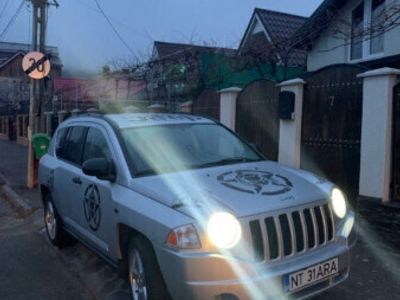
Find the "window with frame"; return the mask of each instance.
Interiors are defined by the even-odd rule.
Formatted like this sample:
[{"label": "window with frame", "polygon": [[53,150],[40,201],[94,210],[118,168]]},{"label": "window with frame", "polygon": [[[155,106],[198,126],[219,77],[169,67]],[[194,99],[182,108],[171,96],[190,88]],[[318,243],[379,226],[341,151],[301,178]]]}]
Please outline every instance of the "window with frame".
[{"label": "window with frame", "polygon": [[56,156],[60,158],[63,158],[64,147],[64,143],[66,136],[68,132],[68,128],[60,128],[62,129],[58,130],[57,135],[56,133],[55,148]]},{"label": "window with frame", "polygon": [[82,153],[84,142],[86,132],[87,128],[82,126],[73,126],[68,129],[68,132],[62,143],[61,152],[60,149],[57,156],[65,160],[77,165],[81,165],[82,161]]},{"label": "window with frame", "polygon": [[361,59],[363,54],[363,41],[364,19],[364,2],[362,2],[353,10],[352,14],[351,31],[351,59],[353,60],[357,59]]},{"label": "window with frame", "polygon": [[380,53],[384,51],[384,34],[383,25],[385,21],[385,0],[372,0],[371,7],[371,17],[370,40],[370,53],[375,54]]},{"label": "window with frame", "polygon": [[110,160],[112,156],[106,139],[103,133],[99,129],[91,127],[88,131],[86,138],[85,146],[84,148],[82,161],[84,162],[89,159],[96,158],[105,158],[108,160]]},{"label": "window with frame", "polygon": [[385,0],[364,0],[352,11],[351,20],[351,34],[350,55],[350,59],[353,60],[361,59],[366,57],[384,52],[384,38],[385,30],[384,32],[385,14]]}]

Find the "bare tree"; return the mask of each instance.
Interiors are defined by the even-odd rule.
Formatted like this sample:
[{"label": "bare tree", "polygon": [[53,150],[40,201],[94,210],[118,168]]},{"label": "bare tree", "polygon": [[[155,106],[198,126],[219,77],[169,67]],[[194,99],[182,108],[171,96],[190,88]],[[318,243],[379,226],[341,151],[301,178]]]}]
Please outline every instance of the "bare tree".
[{"label": "bare tree", "polygon": [[398,1],[388,2],[387,0],[380,10],[377,10],[373,16],[372,20],[365,27],[363,23],[359,27],[355,27],[351,18],[346,18],[340,15],[340,11],[332,8],[328,11],[328,16],[325,21],[327,28],[327,34],[341,42],[333,47],[325,49],[319,50],[321,52],[329,52],[338,48],[346,46],[355,41],[359,42],[367,41],[382,36],[400,25],[400,4]]}]

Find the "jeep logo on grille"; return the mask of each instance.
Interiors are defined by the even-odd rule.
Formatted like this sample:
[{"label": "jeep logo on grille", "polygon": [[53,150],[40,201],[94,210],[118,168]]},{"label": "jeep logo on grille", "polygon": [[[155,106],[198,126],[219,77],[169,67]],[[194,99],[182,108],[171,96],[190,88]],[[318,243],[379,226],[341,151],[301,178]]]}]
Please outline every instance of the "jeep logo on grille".
[{"label": "jeep logo on grille", "polygon": [[240,170],[224,173],[218,176],[217,179],[221,184],[229,188],[244,192],[251,194],[272,195],[277,195],[282,194],[288,192],[292,189],[293,185],[289,180],[285,177],[268,172],[264,171],[246,170]]}]

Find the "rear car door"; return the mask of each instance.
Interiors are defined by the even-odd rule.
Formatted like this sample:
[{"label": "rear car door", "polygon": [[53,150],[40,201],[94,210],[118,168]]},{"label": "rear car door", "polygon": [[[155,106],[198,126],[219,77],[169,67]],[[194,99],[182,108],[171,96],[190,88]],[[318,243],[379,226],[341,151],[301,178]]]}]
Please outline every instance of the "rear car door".
[{"label": "rear car door", "polygon": [[82,152],[87,129],[85,126],[70,126],[72,127],[65,128],[64,137],[56,147],[56,155],[58,159],[58,166],[54,171],[54,184],[53,197],[61,216],[67,228],[75,232],[79,229],[79,217],[74,212],[74,207],[79,199],[78,196],[81,192],[82,186],[82,182],[80,179],[82,176],[81,166],[82,160]]},{"label": "rear car door", "polygon": [[[82,174],[82,190],[80,196],[80,203],[75,208],[74,214],[80,214],[80,226],[83,231],[86,242],[95,247],[108,256],[110,249],[110,245],[114,244],[116,237],[115,230],[115,215],[112,197],[112,191],[115,184],[107,180],[101,180],[93,176]],[[109,161],[115,161],[112,151],[112,145],[106,131],[102,126],[92,125],[88,130],[82,157],[83,162],[93,158],[105,158]]]}]

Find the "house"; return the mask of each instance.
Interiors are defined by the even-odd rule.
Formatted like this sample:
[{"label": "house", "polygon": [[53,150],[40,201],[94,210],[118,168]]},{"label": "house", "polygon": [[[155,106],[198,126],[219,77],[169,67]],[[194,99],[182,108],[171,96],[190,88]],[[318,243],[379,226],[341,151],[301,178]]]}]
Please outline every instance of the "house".
[{"label": "house", "polygon": [[[31,45],[27,44],[18,43],[0,42],[0,113],[5,114],[9,113],[9,109],[27,113],[29,104],[29,93],[30,89],[29,84],[29,77],[24,72],[22,68],[22,60],[25,54],[31,51]],[[47,50],[51,55],[51,67],[50,78],[56,78],[61,76],[63,66],[59,56],[58,49],[55,47],[48,47]],[[51,87],[51,82],[47,86]]]},{"label": "house", "polygon": [[359,196],[360,204],[369,202],[398,205],[400,201],[400,25],[400,0],[325,0],[302,26],[293,35],[294,48],[307,50],[307,75],[302,77],[301,88],[304,92],[302,98],[302,132],[301,137],[302,155],[308,162],[300,166],[311,169],[324,175],[336,174],[336,179],[345,185],[349,183]]},{"label": "house", "polygon": [[227,57],[235,57],[236,53],[235,49],[202,45],[198,45],[155,41],[151,58],[147,65],[146,71],[143,76],[147,83],[147,92],[150,103],[156,103],[164,105],[169,111],[175,111],[179,109],[180,104],[189,101],[193,101],[204,86],[204,73],[202,68],[205,56],[208,54],[212,55],[217,54]]},{"label": "house", "polygon": [[220,47],[216,47],[205,45],[199,45],[180,43],[173,43],[169,42],[155,41],[153,47],[151,61],[154,61],[174,56],[179,56],[188,51],[205,52],[209,52],[218,51],[223,53],[229,56],[232,56],[236,54],[236,50],[235,49]]},{"label": "house", "polygon": [[122,101],[129,105],[138,104],[137,97],[145,88],[145,83],[142,81],[137,81],[124,76],[117,76],[117,74],[112,74],[114,75],[106,78],[88,79],[60,78],[54,79],[54,90],[52,106],[47,108],[48,111],[58,111],[87,110],[91,108],[99,109],[109,102],[117,103]]},{"label": "house", "polygon": [[325,0],[296,33],[296,43],[307,50],[307,71],[314,71],[326,66],[337,64],[360,64],[375,69],[383,66],[396,68],[400,68],[400,29],[398,22],[400,7],[400,0],[367,0],[361,1]]},{"label": "house", "polygon": [[[31,44],[4,42],[0,42],[0,125],[0,137],[8,139],[16,139],[26,145],[28,117],[27,114],[29,110],[30,90],[30,79],[24,72],[22,68],[22,60],[25,54],[31,51]],[[51,54],[51,70],[48,78],[45,84],[44,98],[41,103],[45,105],[50,100],[52,91],[52,80],[61,76],[63,66],[58,51],[57,47],[47,47],[47,52]],[[17,113],[20,116],[16,117]]]},{"label": "house", "polygon": [[[31,51],[31,44],[16,43],[4,42],[0,42],[0,77],[15,78],[21,78],[27,76],[22,69],[22,59],[25,54]],[[58,53],[58,48],[50,46],[46,48],[46,52],[51,53],[51,60],[50,58],[51,66],[51,76],[56,77],[61,77],[62,68],[63,66]]]},{"label": "house", "polygon": [[248,55],[253,56],[261,56],[268,61],[293,67],[304,67],[306,63],[306,56],[307,52],[301,49],[291,49],[291,39],[294,33],[306,22],[307,18],[301,16],[263,9],[256,8],[252,15],[249,23],[238,48],[238,54],[243,56]]}]

